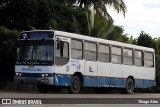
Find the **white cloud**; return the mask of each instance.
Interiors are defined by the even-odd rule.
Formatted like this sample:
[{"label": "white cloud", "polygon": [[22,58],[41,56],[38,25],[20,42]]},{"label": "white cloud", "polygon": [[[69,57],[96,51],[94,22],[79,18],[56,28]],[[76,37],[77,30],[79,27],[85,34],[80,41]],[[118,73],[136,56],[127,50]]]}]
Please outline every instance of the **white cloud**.
[{"label": "white cloud", "polygon": [[124,0],[127,6],[127,11],[125,19],[122,14],[118,14],[114,11],[110,11],[111,15],[113,18],[115,22],[115,24],[119,25],[124,27],[125,31],[125,33],[127,33],[134,36],[134,38],[138,37],[141,30],[143,30],[147,33],[154,37],[156,37],[160,36],[160,0]]}]

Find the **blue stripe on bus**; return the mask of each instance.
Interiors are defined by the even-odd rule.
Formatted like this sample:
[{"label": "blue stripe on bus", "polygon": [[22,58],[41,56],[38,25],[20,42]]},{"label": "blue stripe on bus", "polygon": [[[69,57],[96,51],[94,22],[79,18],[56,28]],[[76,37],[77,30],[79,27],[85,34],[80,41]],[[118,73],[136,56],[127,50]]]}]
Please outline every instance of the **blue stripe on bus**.
[{"label": "blue stripe on bus", "polygon": [[144,88],[144,81],[147,81],[145,80],[139,79],[135,79],[135,88]]},{"label": "blue stripe on bus", "polygon": [[59,75],[55,75],[54,81],[54,85],[59,86],[70,86],[71,84],[71,79],[70,75],[61,75],[57,74]]},{"label": "blue stripe on bus", "polygon": [[144,83],[144,88],[152,87],[153,85],[156,86],[156,85],[155,81],[147,80],[145,80]]},{"label": "blue stripe on bus", "polygon": [[[84,79],[83,86],[88,87],[126,87],[126,80],[128,79],[124,78],[108,77],[96,77],[84,76]],[[155,86],[155,81],[153,80],[149,80],[135,79],[135,88],[146,88],[150,87]]]},{"label": "blue stripe on bus", "polygon": [[[84,76],[83,79],[84,79],[83,84],[84,87],[126,87],[126,78],[122,78],[110,77],[105,77],[89,76]],[[48,76],[46,77],[53,77],[54,82],[53,82],[54,84],[52,85],[59,86],[70,86],[71,84],[71,76],[73,75],[63,74],[55,74],[54,76],[54,73],[48,73]],[[150,87],[155,86],[155,81],[153,80],[149,80],[135,79],[135,88],[146,88]],[[20,77],[31,77],[40,78],[43,76],[41,75],[46,73],[44,73],[21,73],[22,76]]]},{"label": "blue stripe on bus", "polygon": [[122,87],[123,82],[123,78],[119,78],[111,77],[110,82],[110,86],[113,87]]}]

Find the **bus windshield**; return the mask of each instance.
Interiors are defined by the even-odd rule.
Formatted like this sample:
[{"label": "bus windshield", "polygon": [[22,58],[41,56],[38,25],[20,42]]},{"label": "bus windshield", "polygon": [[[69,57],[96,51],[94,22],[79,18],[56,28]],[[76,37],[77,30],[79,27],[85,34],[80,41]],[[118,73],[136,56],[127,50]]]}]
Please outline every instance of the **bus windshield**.
[{"label": "bus windshield", "polygon": [[54,42],[51,40],[30,40],[26,41],[28,40],[23,40],[18,43],[17,52],[17,59],[16,64],[23,65],[52,65],[53,63],[53,52]]}]

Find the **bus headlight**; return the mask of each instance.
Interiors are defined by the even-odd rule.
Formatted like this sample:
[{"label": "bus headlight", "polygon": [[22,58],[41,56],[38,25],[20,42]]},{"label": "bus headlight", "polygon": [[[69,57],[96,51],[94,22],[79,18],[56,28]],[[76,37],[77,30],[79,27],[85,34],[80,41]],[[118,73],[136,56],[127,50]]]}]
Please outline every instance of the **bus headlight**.
[{"label": "bus headlight", "polygon": [[43,77],[46,75],[42,74],[42,78]]},{"label": "bus headlight", "polygon": [[17,73],[14,75],[18,76],[22,76],[22,74],[21,73]]},{"label": "bus headlight", "polygon": [[20,75],[18,74],[20,73],[16,73],[16,76]]},{"label": "bus headlight", "polygon": [[48,77],[48,73],[44,74],[42,74],[42,77]]},{"label": "bus headlight", "polygon": [[48,77],[48,74],[46,72],[45,77]]},{"label": "bus headlight", "polygon": [[21,72],[20,74],[19,72],[19,76],[22,76]]}]

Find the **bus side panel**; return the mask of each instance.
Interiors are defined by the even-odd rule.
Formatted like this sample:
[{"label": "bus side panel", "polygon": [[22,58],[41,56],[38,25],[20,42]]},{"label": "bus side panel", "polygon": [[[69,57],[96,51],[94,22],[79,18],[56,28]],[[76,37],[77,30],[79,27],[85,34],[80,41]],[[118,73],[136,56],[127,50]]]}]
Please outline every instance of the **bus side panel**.
[{"label": "bus side panel", "polygon": [[135,76],[134,74],[135,84],[135,88],[143,88],[144,86],[144,73],[145,75],[144,71],[144,67],[141,67],[135,66],[135,74],[134,72]]},{"label": "bus side panel", "polygon": [[110,66],[111,64],[110,63],[106,63],[98,62],[98,85],[99,87],[103,86],[101,87],[105,86],[106,87],[110,85],[110,77],[111,73],[110,70]]},{"label": "bus side panel", "polygon": [[123,81],[122,75],[123,77],[122,65],[120,64],[111,64],[111,77],[110,86],[113,87],[122,87]]},{"label": "bus side panel", "polygon": [[123,87],[126,87],[126,82],[128,77],[131,76],[134,78],[136,75],[135,70],[135,66],[127,65],[123,65]]},{"label": "bus side panel", "polygon": [[96,87],[98,83],[97,78],[97,62],[89,61],[85,61],[85,73],[84,82],[84,86],[91,86]]},{"label": "bus side panel", "polygon": [[147,67],[149,68],[145,68],[145,75],[144,80],[145,78],[144,84],[144,88],[146,88],[150,87],[155,86],[155,68],[151,68]]},{"label": "bus side panel", "polygon": [[75,74],[77,72],[82,73],[80,74],[84,75],[84,60],[80,60],[72,59],[70,61],[70,74]]},{"label": "bus side panel", "polygon": [[57,86],[70,86],[71,84],[71,75],[63,74],[56,74],[55,77],[54,85]]}]

